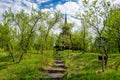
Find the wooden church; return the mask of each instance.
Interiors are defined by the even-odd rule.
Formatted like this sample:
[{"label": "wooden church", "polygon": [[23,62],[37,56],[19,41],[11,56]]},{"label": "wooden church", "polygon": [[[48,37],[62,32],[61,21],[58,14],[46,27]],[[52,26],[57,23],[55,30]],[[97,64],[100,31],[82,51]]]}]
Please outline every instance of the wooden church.
[{"label": "wooden church", "polygon": [[65,13],[65,16],[64,21],[65,19],[63,26],[62,27],[62,31],[59,35],[58,39],[55,46],[56,49],[59,50],[71,49],[72,47],[71,33],[70,27],[72,26],[69,24],[68,25],[67,19],[67,15]]}]

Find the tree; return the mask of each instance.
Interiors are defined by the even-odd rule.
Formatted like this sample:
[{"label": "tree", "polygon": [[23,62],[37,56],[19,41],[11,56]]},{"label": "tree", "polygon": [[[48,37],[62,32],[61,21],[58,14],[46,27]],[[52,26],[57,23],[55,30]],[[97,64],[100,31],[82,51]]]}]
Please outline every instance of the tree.
[{"label": "tree", "polygon": [[16,28],[14,29],[17,31],[15,31],[17,35],[16,40],[18,40],[17,43],[18,41],[19,50],[21,53],[21,55],[18,62],[19,62],[21,61],[24,54],[25,52],[26,54],[29,49],[31,45],[32,41],[34,41],[34,37],[36,32],[36,30],[38,27],[37,25],[39,21],[43,19],[44,15],[43,17],[44,13],[40,11],[36,12],[38,13],[31,12],[31,14],[28,14],[24,12],[24,10],[19,11],[21,12],[16,13],[16,14],[11,11],[11,9],[10,9],[3,14],[4,18],[4,20],[8,20],[10,24],[8,25],[13,26],[12,29]]},{"label": "tree", "polygon": [[[106,29],[106,27],[104,23],[104,22],[107,18],[109,13],[110,7],[110,2],[109,2],[102,0],[100,1],[96,0],[91,3],[93,4],[89,4],[89,0],[88,1],[84,0],[84,4],[87,5],[88,5],[88,9],[84,11],[84,14],[86,15],[84,15],[86,19],[85,21],[87,22],[88,26],[92,27],[92,28],[95,32],[98,37],[98,38],[100,42],[99,44],[103,44],[102,41],[103,34]],[[106,54],[104,46],[99,46],[99,49],[102,54],[102,69],[104,73],[104,52],[105,54],[108,59],[108,55]]]},{"label": "tree", "polygon": [[106,25],[108,29],[106,30],[107,34],[106,35],[110,38],[111,42],[110,40],[111,44],[111,47],[114,48],[114,47],[117,48],[119,53],[120,53],[120,8],[119,8],[115,7],[117,8],[112,8],[110,11],[109,15],[106,21],[105,20],[105,25]]},{"label": "tree", "polygon": [[82,44],[82,40],[83,42],[82,37],[82,32],[80,31],[74,31],[76,32],[72,33],[72,40],[73,46],[73,50],[81,50],[79,51],[83,50],[82,47],[83,49]]},{"label": "tree", "polygon": [[89,16],[87,10],[86,12],[81,14],[81,21],[82,25],[81,28],[81,32],[84,33],[80,36],[82,36],[82,43],[83,51],[83,55],[85,53],[87,48],[86,49],[87,45],[87,38],[89,25],[87,16]]},{"label": "tree", "polygon": [[51,13],[49,12],[47,12],[44,14],[45,18],[44,16],[45,20],[40,24],[38,38],[39,36],[38,41],[40,42],[38,46],[39,47],[40,47],[41,52],[43,55],[44,48],[48,47],[45,45],[49,45],[47,43],[48,40],[47,39],[49,38],[50,34],[51,31],[60,20],[61,19],[61,15],[59,11],[56,12],[52,14],[55,16],[51,17]]},{"label": "tree", "polygon": [[13,54],[13,50],[11,42],[12,42],[12,36],[10,32],[11,29],[10,28],[7,23],[6,24],[2,24],[4,25],[0,24],[0,40],[1,44],[0,42],[0,47],[4,49],[5,51],[9,52],[10,57],[11,56],[13,63],[15,60]]},{"label": "tree", "polygon": [[[9,8],[9,13],[5,12],[3,15],[3,24],[0,24],[0,39],[1,45],[0,43],[1,47],[2,48],[6,51],[9,52],[10,57],[11,56],[13,63],[15,61],[14,56],[14,50],[15,50],[13,46],[15,43],[14,39],[14,35],[16,35],[16,33],[14,33],[14,31],[11,26],[10,23],[11,25],[11,19],[12,17],[11,11]],[[11,17],[9,17],[10,15]]]},{"label": "tree", "polygon": [[90,15],[91,12],[89,12],[89,8],[90,8],[89,4],[89,0],[84,0],[82,1],[83,5],[81,6],[83,6],[85,10],[84,11],[77,14],[77,18],[80,19],[81,23],[81,28],[80,26],[81,30],[80,30],[82,34],[81,36],[82,36],[81,40],[82,38],[82,46],[81,44],[83,51],[83,55],[87,50],[87,39],[89,31],[87,30],[90,30],[91,24],[90,26],[89,20],[91,17],[90,18],[91,13]]}]

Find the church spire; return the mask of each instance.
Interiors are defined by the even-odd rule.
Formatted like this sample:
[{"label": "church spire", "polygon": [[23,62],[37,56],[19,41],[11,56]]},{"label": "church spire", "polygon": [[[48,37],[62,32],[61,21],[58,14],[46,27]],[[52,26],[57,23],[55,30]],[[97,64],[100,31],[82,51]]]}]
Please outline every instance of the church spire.
[{"label": "church spire", "polygon": [[67,24],[67,14],[65,14],[65,24]]}]

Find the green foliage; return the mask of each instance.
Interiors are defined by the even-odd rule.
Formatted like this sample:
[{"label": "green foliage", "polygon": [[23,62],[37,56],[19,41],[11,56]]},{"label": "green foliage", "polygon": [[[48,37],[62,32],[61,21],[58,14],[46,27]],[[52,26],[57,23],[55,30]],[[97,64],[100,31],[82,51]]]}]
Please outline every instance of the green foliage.
[{"label": "green foliage", "polygon": [[[83,30],[79,30],[73,33],[72,34],[72,40],[74,47],[75,45],[76,50],[77,48],[81,51],[83,51],[85,48],[86,53],[87,51],[91,51],[92,45],[93,44],[92,41],[92,36],[88,30],[86,29],[85,33],[84,30],[82,29]],[[85,37],[84,35],[85,34]]]},{"label": "green foliage", "polygon": [[112,51],[119,51],[120,53],[120,21],[119,23],[120,19],[120,9],[118,8],[113,9],[115,8],[111,9],[111,10],[107,19],[105,22],[106,27],[107,25],[106,34],[105,35],[109,38],[112,49],[113,47]]},{"label": "green foliage", "polygon": [[7,26],[7,22],[5,25],[0,24],[0,43],[1,41],[0,46],[1,48],[6,49],[6,46],[7,44],[10,40],[10,35],[11,37],[10,33],[10,29],[8,25]]},{"label": "green foliage", "polygon": [[20,62],[21,61],[24,54],[25,53],[30,50],[33,49],[40,50],[44,51],[45,47],[47,49],[51,49],[53,48],[54,40],[51,30],[56,24],[56,23],[60,21],[61,17],[61,16],[60,12],[55,12],[53,15],[55,16],[51,16],[52,12],[51,14],[48,10],[48,12],[42,12],[40,9],[38,12],[34,12],[33,9],[29,14],[22,10],[16,13],[12,12],[13,11],[9,8],[3,15],[3,24],[0,24],[0,48],[2,48],[6,51],[9,51],[10,55],[14,61],[14,55],[17,51],[18,52],[21,54],[18,62]]},{"label": "green foliage", "polygon": [[[83,12],[82,12],[80,16],[82,23],[85,29],[85,27],[91,27],[94,32],[95,30],[95,34],[100,36],[101,35],[102,35],[105,29],[106,29],[104,25],[104,21],[105,21],[109,13],[110,7],[110,3],[111,2],[102,0],[100,1],[96,0],[92,2],[94,3],[90,4],[89,1],[90,0],[88,0],[86,4],[87,6],[88,4],[87,8],[89,9],[87,9]],[[100,4],[101,5],[96,5],[96,4]]]},{"label": "green foliage", "polygon": [[[107,28],[104,23],[105,19],[106,20],[110,10],[110,2],[108,1],[103,0],[99,1],[97,0],[91,1],[87,0],[83,0],[83,6],[85,9],[83,12],[79,13],[77,17],[79,17],[81,19],[82,27],[81,25],[81,30],[83,34],[81,35],[82,37],[82,42],[83,50],[83,54],[86,50],[86,46],[90,48],[88,49],[92,49],[91,52],[93,49],[91,48],[95,48],[94,46],[95,36],[99,37],[104,35],[104,33]],[[91,37],[87,38],[88,34],[90,34],[94,37]],[[88,44],[88,41],[92,42],[88,45],[85,44]],[[87,31],[90,30],[91,32],[91,33]],[[95,51],[95,49],[93,50]]]}]

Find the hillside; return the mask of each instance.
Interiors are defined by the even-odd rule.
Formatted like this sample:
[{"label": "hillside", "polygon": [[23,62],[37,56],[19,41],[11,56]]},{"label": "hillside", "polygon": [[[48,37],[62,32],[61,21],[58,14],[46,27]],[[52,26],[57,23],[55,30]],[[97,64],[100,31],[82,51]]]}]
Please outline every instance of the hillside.
[{"label": "hillside", "polygon": [[[66,79],[71,80],[119,80],[120,78],[120,72],[119,74],[120,68],[120,61],[119,63],[120,58],[120,54],[109,54],[108,63],[105,69],[105,71],[103,74],[101,67],[101,61],[98,60],[98,55],[101,55],[97,53],[88,53],[82,54],[81,52],[75,51],[77,52],[68,51],[59,51],[59,52],[55,54],[59,54],[63,57],[65,61],[65,65],[67,66],[66,76],[63,78],[66,80]],[[46,51],[45,54],[41,54],[36,52],[30,53],[25,54],[25,56],[23,60],[19,64],[17,63],[12,62],[10,57],[4,52],[0,52],[0,80],[39,80],[41,75],[44,74],[43,68],[46,69],[50,67],[52,65],[53,61],[53,56],[54,56],[52,51]],[[17,59],[17,54],[16,57],[15,55],[16,59]],[[69,52],[69,54],[67,53]],[[46,78],[45,80],[47,80]]]}]

